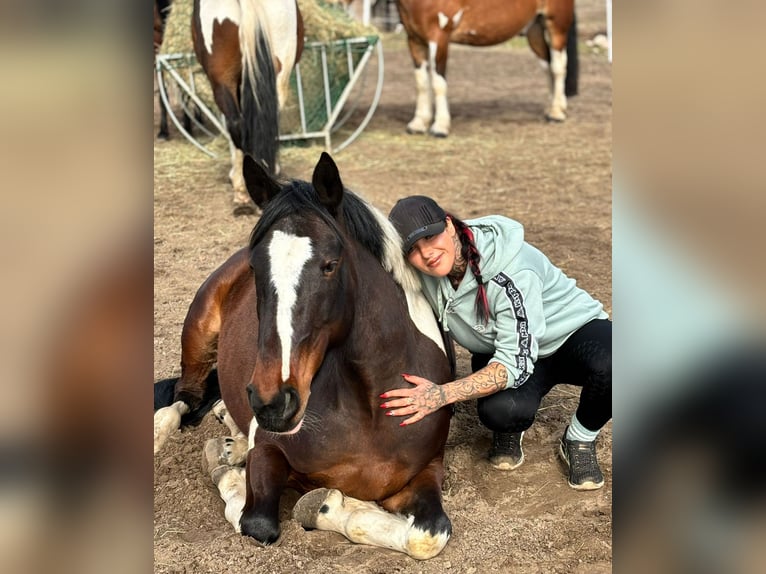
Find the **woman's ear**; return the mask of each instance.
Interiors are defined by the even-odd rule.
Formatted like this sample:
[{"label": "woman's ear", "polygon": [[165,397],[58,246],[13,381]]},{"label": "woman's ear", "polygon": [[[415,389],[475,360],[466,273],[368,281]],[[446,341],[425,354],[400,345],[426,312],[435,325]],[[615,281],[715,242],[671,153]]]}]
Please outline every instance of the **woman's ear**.
[{"label": "woman's ear", "polygon": [[450,237],[454,237],[456,233],[456,229],[454,225],[450,216],[446,216],[445,223],[446,221],[446,228]]}]

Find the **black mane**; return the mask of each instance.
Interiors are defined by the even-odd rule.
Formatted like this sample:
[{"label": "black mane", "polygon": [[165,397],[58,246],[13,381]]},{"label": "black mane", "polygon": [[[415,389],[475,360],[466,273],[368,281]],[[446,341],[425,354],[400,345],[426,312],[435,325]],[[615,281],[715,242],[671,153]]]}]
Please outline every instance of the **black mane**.
[{"label": "black mane", "polygon": [[300,180],[294,180],[284,185],[281,190],[266,206],[250,237],[249,246],[251,251],[272,226],[285,217],[296,214],[313,213],[319,217],[342,239],[344,235],[341,227],[382,263],[384,251],[384,233],[375,216],[367,204],[352,192],[345,189],[341,204],[342,220],[340,224],[320,202],[317,193],[310,183]]}]

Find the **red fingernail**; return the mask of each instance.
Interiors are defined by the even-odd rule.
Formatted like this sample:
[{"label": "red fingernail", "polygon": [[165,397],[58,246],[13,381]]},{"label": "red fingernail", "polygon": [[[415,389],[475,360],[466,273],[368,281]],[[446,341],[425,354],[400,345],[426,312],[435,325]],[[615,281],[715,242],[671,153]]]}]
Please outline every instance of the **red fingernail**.
[{"label": "red fingernail", "polygon": [[405,422],[403,422],[398,425],[401,427],[406,426],[407,423]]},{"label": "red fingernail", "polygon": [[385,414],[388,416],[393,416],[393,412],[391,411],[389,411]]},{"label": "red fingernail", "polygon": [[381,398],[386,398],[388,397],[387,393],[384,393],[378,396]]},{"label": "red fingernail", "polygon": [[388,406],[388,405],[384,403],[385,404],[381,404],[380,407],[383,408],[387,408]]},{"label": "red fingernail", "polygon": [[400,376],[407,377],[411,375],[407,374],[404,373]]}]

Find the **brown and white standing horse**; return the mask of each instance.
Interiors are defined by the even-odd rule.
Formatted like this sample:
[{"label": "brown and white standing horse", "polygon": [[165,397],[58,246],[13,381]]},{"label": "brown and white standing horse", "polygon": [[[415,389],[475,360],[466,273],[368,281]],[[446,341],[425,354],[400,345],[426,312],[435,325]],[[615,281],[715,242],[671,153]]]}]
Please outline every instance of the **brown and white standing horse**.
[{"label": "brown and white standing horse", "polygon": [[[182,332],[182,375],[175,385],[173,404],[155,412],[155,453],[177,424],[181,414],[196,410],[205,400],[207,380],[215,363],[225,411],[216,412],[232,428],[234,437],[207,443],[207,465],[226,505],[225,515],[237,530],[269,545],[280,536],[279,502],[285,486],[309,493],[297,502],[293,515],[305,526],[339,532],[352,541],[386,547],[423,559],[438,555],[451,536],[451,524],[442,507],[443,457],[451,413],[446,407],[412,426],[402,427],[380,407],[379,395],[389,388],[406,386],[400,373],[416,371],[441,384],[451,379],[450,365],[436,320],[420,289],[419,281],[404,261],[399,236],[385,217],[343,187],[335,162],[324,152],[315,168],[311,184],[297,180],[281,186],[261,166],[245,155],[245,176],[250,192],[270,198],[252,234],[249,247],[237,252],[205,281],[192,302]],[[246,455],[246,471],[234,466]]]},{"label": "brown and white standing horse", "polygon": [[552,121],[562,121],[566,118],[567,96],[575,95],[577,74],[576,29],[574,22],[574,0],[397,0],[401,21],[407,33],[408,43],[414,66],[417,91],[415,115],[406,128],[409,133],[430,133],[435,136],[445,137],[449,134],[451,118],[448,106],[446,73],[449,42],[482,47],[499,44],[524,31],[534,53],[543,61],[549,75],[551,100],[546,116]]},{"label": "brown and white standing horse", "polygon": [[[295,0],[194,0],[192,23],[192,38],[196,56],[211,83],[214,99],[224,116],[230,139],[232,166],[229,176],[234,190],[234,214],[250,213],[254,211],[246,190],[242,173],[243,151],[263,162],[274,173],[278,172],[277,160],[279,128],[278,112],[287,97],[291,72],[302,52],[304,34],[302,17]],[[261,206],[262,198],[256,198],[256,205]]]}]

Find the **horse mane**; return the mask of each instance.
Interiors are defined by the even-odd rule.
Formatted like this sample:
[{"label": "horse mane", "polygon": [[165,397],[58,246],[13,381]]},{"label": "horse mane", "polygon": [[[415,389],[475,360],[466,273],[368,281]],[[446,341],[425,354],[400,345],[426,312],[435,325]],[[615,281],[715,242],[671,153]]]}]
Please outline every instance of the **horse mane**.
[{"label": "horse mane", "polygon": [[[345,189],[341,206],[346,232],[366,249],[407,293],[419,292],[421,287],[420,279],[404,260],[400,236],[388,219],[376,208],[348,189]],[[343,235],[336,220],[322,203],[312,185],[302,180],[293,180],[283,186],[281,191],[266,205],[260,219],[252,231],[249,244],[251,250],[263,237],[266,232],[280,219],[293,214],[310,212],[315,214],[331,227],[343,242]]]}]

